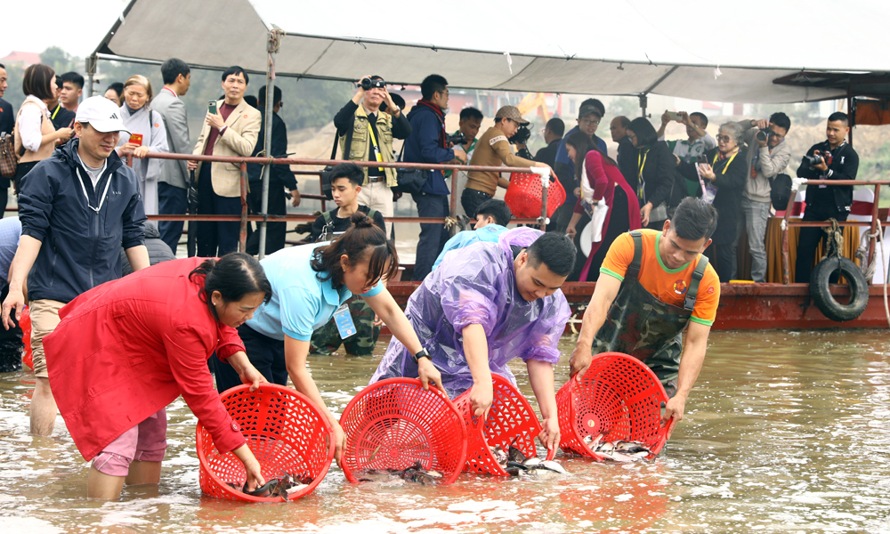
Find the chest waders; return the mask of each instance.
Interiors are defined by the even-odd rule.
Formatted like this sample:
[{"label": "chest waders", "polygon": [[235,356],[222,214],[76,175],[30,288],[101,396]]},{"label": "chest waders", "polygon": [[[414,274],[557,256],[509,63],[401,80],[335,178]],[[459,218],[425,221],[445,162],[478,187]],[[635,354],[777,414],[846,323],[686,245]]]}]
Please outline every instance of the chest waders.
[{"label": "chest waders", "polygon": [[619,291],[609,310],[606,320],[596,335],[592,347],[593,354],[614,351],[629,354],[644,362],[656,375],[672,397],[678,372],[682,345],[682,331],[686,326],[693,310],[700,282],[709,260],[702,254],[695,269],[682,307],[662,302],[652,295],[638,281],[642,254],[642,235],[638,232],[631,232],[634,243],[634,258],[627,270]]}]

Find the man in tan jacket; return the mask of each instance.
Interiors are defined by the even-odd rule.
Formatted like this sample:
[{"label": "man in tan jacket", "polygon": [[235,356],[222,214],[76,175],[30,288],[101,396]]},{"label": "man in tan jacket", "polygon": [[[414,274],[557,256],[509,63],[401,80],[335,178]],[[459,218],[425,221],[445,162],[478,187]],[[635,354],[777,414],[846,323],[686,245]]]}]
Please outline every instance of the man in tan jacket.
[{"label": "man in tan jacket", "polygon": [[[550,167],[546,164],[519,157],[513,153],[509,140],[516,133],[520,126],[528,124],[516,107],[508,105],[500,108],[495,115],[495,125],[487,130],[478,141],[469,165],[494,166],[505,165],[515,167]],[[506,188],[509,184],[508,180],[502,177],[500,173],[488,171],[469,171],[466,187],[461,196],[461,203],[467,215],[472,218],[476,216],[476,210],[482,203],[493,198],[498,187]]]},{"label": "man in tan jacket", "polygon": [[[248,75],[241,67],[231,66],[222,74],[223,99],[211,103],[201,132],[193,152],[194,155],[238,156],[249,157],[256,143],[261,124],[261,113],[243,101],[248,85]],[[189,170],[196,170],[198,178],[198,214],[240,215],[242,207],[240,182],[241,176],[240,166],[235,163],[214,162],[210,165],[190,161]],[[205,257],[221,256],[238,249],[239,222],[199,222],[197,229],[197,255]]]}]

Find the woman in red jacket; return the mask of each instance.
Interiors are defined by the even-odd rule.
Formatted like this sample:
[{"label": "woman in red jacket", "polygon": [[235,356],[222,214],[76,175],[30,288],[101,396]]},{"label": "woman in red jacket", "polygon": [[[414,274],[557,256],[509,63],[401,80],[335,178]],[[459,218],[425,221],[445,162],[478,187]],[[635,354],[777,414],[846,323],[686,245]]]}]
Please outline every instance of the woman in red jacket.
[{"label": "woman in red jacket", "polygon": [[575,132],[566,139],[566,147],[575,164],[580,184],[577,203],[566,231],[569,236],[575,238],[578,224],[585,212],[592,212],[596,209],[604,209],[605,213],[599,240],[590,243],[590,250],[578,276],[579,281],[596,281],[604,258],[613,242],[621,233],[641,228],[640,209],[637,197],[620,170],[616,162],[600,151],[596,144],[592,143],[583,133]]},{"label": "woman in red jacket", "polygon": [[264,484],[259,464],[238,427],[221,403],[206,362],[214,351],[232,365],[242,380],[256,388],[264,379],[249,361],[235,328],[251,317],[258,306],[271,297],[271,287],[259,263],[249,255],[234,252],[219,259],[193,258],[169,261],[101,285],[75,298],[60,311],[61,323],[45,340],[50,385],[74,442],[85,459],[93,460],[88,479],[88,496],[112,500],[119,497],[124,484],[159,484],[161,463],[166,449],[166,406],[180,395],[213,437],[219,452],[232,451],[246,467],[248,489]]}]

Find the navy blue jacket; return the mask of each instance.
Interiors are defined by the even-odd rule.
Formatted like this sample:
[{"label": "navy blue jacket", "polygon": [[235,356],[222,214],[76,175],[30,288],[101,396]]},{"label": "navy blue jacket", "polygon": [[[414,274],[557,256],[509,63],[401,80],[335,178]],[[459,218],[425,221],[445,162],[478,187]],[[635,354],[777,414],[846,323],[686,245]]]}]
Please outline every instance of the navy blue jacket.
[{"label": "navy blue jacket", "polygon": [[[427,163],[446,163],[455,158],[453,149],[442,147],[440,141],[440,132],[444,132],[444,124],[434,111],[422,105],[415,105],[407,116],[411,126],[411,133],[405,141],[403,158],[404,162]],[[434,170],[431,177],[423,187],[423,192],[432,195],[448,195],[449,191],[442,170]]]},{"label": "navy blue jacket", "polygon": [[[80,294],[105,282],[121,277],[120,247],[125,249],[144,244],[143,227],[146,219],[135,173],[113,152],[107,160],[107,166],[94,191],[88,174],[76,156],[79,140],[75,139],[56,149],[51,157],[39,163],[26,175],[18,201],[22,233],[43,242],[39,254],[28,278],[28,295],[30,300],[47,299],[68,302]],[[100,206],[101,196],[110,180],[107,195],[98,212],[91,208]],[[84,194],[84,187],[89,195],[89,207]]]}]

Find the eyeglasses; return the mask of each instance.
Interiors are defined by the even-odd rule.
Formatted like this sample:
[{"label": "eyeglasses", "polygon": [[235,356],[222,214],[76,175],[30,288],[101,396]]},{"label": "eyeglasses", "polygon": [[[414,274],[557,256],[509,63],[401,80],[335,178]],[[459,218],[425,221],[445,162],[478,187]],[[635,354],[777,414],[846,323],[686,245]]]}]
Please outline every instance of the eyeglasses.
[{"label": "eyeglasses", "polygon": [[578,122],[581,125],[599,125],[600,123],[600,119],[596,118],[586,118],[582,119],[579,119]]},{"label": "eyeglasses", "polygon": [[725,135],[719,135],[715,137],[718,142],[729,142],[733,139],[729,136]]},{"label": "eyeglasses", "polygon": [[785,135],[781,135],[772,130],[768,130],[768,135],[777,139],[783,139]]}]

